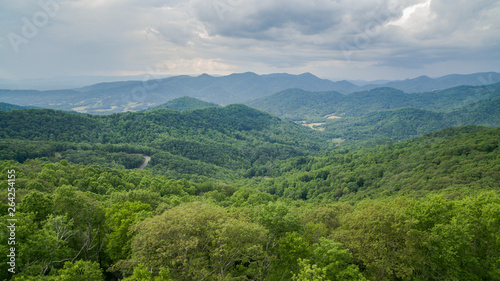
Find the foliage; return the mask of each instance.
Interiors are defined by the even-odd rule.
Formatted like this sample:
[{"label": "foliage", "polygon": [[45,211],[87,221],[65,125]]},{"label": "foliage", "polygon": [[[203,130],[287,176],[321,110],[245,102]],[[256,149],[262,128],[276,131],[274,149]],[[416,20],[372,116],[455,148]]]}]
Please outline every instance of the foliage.
[{"label": "foliage", "polygon": [[350,151],[346,150],[339,150],[318,156],[293,159],[279,163],[274,163],[272,172],[263,175],[268,176],[276,176],[271,180],[251,181],[263,191],[293,199],[340,200],[355,200],[405,194],[415,196],[419,196],[428,192],[449,192],[449,190],[463,190],[469,193],[473,190],[498,188],[500,180],[500,164],[498,156],[500,149],[500,132],[499,128],[489,129],[471,126],[444,130],[410,141]]},{"label": "foliage", "polygon": [[339,137],[346,139],[357,140],[378,138],[402,140],[423,135],[430,132],[446,128],[468,125],[500,126],[500,97],[495,97],[497,98],[485,100],[462,107],[449,112],[438,112],[413,108],[407,108],[376,112],[367,115],[362,117],[334,119],[326,123],[323,127],[326,131],[334,133]]},{"label": "foliage", "polygon": [[207,102],[194,98],[186,96],[178,98],[172,100],[168,102],[154,107],[147,110],[160,109],[169,109],[179,111],[191,110],[204,108],[209,107],[215,107],[219,106],[218,104]]},{"label": "foliage", "polygon": [[[98,117],[43,110],[1,112],[0,167],[0,228],[8,229],[9,208],[15,203],[15,238],[16,276],[7,272],[9,256],[0,256],[0,280],[219,280],[500,280],[500,156],[500,129],[471,126],[441,130],[409,141],[368,146],[341,145],[331,151],[324,135],[241,105],[179,112],[159,109],[143,113],[129,113]],[[476,109],[495,114],[495,99],[472,105],[469,117],[488,121],[483,115],[475,115]],[[0,253],[10,253],[10,233],[3,230],[0,234]],[[396,120],[387,128],[409,135],[414,129],[401,119],[402,125],[398,127]],[[153,157],[146,170],[135,169],[144,157],[133,153]],[[401,109],[397,112],[411,120],[412,114],[428,114],[420,110]],[[15,184],[8,180],[10,170],[15,170]],[[380,90],[390,99],[394,93],[389,90]],[[458,113],[453,110],[445,113],[455,117]],[[373,124],[383,124],[384,117]],[[432,125],[435,116],[426,120]]]},{"label": "foliage", "polygon": [[386,87],[377,88],[370,90],[353,93],[345,96],[335,92],[311,92],[298,89],[288,89],[248,103],[254,107],[274,114],[278,116],[298,120],[304,120],[314,116],[321,117],[332,115],[340,117],[354,117],[365,116],[371,113],[410,107],[418,109],[437,111],[449,111],[463,108],[468,105],[500,96],[500,83],[484,86],[461,86],[443,90],[409,94],[397,89]]},{"label": "foliage", "polygon": [[133,228],[136,234],[132,243],[132,263],[142,263],[152,268],[168,267],[175,278],[199,280],[214,276],[221,279],[255,274],[254,264],[263,254],[261,245],[264,241],[266,232],[263,227],[249,221],[236,213],[230,213],[222,208],[199,203],[195,203],[178,207],[167,211],[160,215],[138,224]]},{"label": "foliage", "polygon": [[53,161],[64,159],[70,163],[93,164],[117,168],[137,168],[144,160],[136,153],[152,156],[148,168],[174,177],[183,178],[198,175],[220,178],[276,159],[284,159],[325,149],[329,146],[325,137],[293,123],[283,121],[266,113],[255,110],[243,105],[230,105],[225,107],[211,107],[197,110],[180,112],[162,109],[141,113],[127,113],[102,116],[79,115],[50,110],[32,110],[0,112],[0,159],[13,159],[20,162],[30,159],[46,157]]}]

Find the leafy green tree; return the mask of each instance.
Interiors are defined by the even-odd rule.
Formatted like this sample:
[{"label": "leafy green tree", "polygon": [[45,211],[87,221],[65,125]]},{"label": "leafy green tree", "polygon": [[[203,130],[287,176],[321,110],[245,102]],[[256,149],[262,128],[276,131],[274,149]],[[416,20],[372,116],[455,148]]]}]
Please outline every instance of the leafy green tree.
[{"label": "leafy green tree", "polygon": [[42,221],[46,220],[49,215],[53,213],[54,206],[53,203],[53,197],[49,194],[37,191],[34,191],[25,196],[20,203],[19,206],[20,211],[27,213],[33,213],[35,216],[35,221],[41,226]]},{"label": "leafy green tree", "polygon": [[131,251],[130,242],[133,234],[129,231],[129,227],[133,224],[152,215],[151,210],[151,206],[140,202],[127,202],[114,204],[107,208],[105,213],[106,223],[110,230],[110,232],[107,236],[106,252],[113,261],[117,261],[129,258]]},{"label": "leafy green tree", "polygon": [[26,246],[23,252],[23,256],[27,257],[27,265],[23,271],[35,275],[42,276],[46,274],[51,270],[58,267],[64,262],[72,260],[76,254],[75,250],[68,247],[68,240],[74,235],[73,226],[73,221],[65,216],[53,216],[51,214],[45,222],[42,229],[37,231],[33,234],[24,242]]},{"label": "leafy green tree", "polygon": [[[30,246],[26,242],[33,238],[39,231],[36,222],[34,222],[34,214],[17,212],[15,215],[16,222],[7,220],[13,218],[9,215],[5,215],[0,218],[0,226],[2,230],[0,233],[0,252],[5,253],[0,256],[0,278],[3,280],[7,280],[13,275],[7,271],[11,267],[8,263],[11,259],[8,255],[15,257],[16,269],[16,274],[25,270],[28,270],[38,259],[30,255]],[[36,248],[45,246],[37,243]],[[36,275],[40,274],[39,268],[36,269]],[[15,247],[14,251],[10,250]],[[14,232],[11,231],[12,228]]]},{"label": "leafy green tree", "polygon": [[157,276],[153,276],[150,270],[143,264],[139,264],[139,265],[135,267],[132,275],[121,280],[126,281],[171,281],[170,275],[168,270],[162,267],[159,272]]},{"label": "leafy green tree", "polygon": [[288,232],[280,239],[278,247],[276,250],[276,258],[272,263],[265,277],[266,280],[280,281],[291,280],[293,272],[298,272],[300,268],[298,261],[300,259],[310,258],[311,254],[311,248],[306,239],[305,239],[296,232]]},{"label": "leafy green tree", "polygon": [[411,228],[416,222],[407,213],[404,207],[409,203],[404,200],[393,202],[388,202],[370,201],[359,205],[355,211],[343,217],[341,221],[341,227],[333,234],[333,239],[340,242],[353,253],[355,259],[363,264],[366,269],[366,273],[369,278],[380,279],[392,277],[406,279],[411,277],[415,270],[415,265],[413,259],[417,254],[414,247],[405,247],[412,240],[409,235]]},{"label": "leafy green tree", "polygon": [[309,244],[309,245],[313,245],[315,243],[319,243],[320,239],[327,236],[328,232],[328,230],[326,226],[322,223],[315,223],[309,222],[305,225],[304,229],[304,233],[303,235],[305,239]]},{"label": "leafy green tree", "polygon": [[495,279],[498,274],[499,261],[496,257],[500,250],[499,237],[500,196],[494,193],[482,193],[475,196],[453,201],[446,199],[442,196],[431,196],[425,201],[416,203],[409,211],[419,222],[411,232],[414,245],[419,251],[416,256],[420,257],[416,262],[416,275],[432,280],[443,279],[486,280]]},{"label": "leafy green tree", "polygon": [[265,280],[264,279],[277,256],[277,252],[280,241],[288,232],[301,231],[301,223],[298,214],[291,211],[288,205],[283,202],[277,201],[279,202],[271,202],[259,208],[255,216],[257,221],[266,228],[269,232],[264,248],[264,258],[260,262],[261,280]]},{"label": "leafy green tree", "polygon": [[315,244],[311,260],[321,268],[322,268],[330,280],[337,280],[368,281],[360,272],[358,266],[352,263],[353,260],[352,255],[348,249],[344,249],[340,243],[333,242],[333,241],[323,237],[319,239],[319,243]]},{"label": "leafy green tree", "polygon": [[84,261],[80,260],[75,262],[66,262],[63,268],[57,271],[57,277],[54,278],[54,281],[89,281],[87,280],[104,281],[104,274],[103,276],[102,270],[97,262]]},{"label": "leafy green tree", "polygon": [[54,203],[56,214],[65,215],[73,219],[75,231],[75,234],[72,238],[70,243],[74,249],[78,250],[78,257],[82,258],[86,261],[92,260],[99,261],[101,252],[104,246],[105,238],[105,214],[100,202],[96,200],[88,194],[78,191],[76,187],[64,185],[55,189],[54,196]]},{"label": "leafy green tree", "polygon": [[298,261],[299,265],[301,268],[298,274],[294,274],[291,280],[296,281],[327,281],[331,279],[327,279],[326,274],[326,270],[327,269],[318,267],[316,264],[311,265],[308,259],[299,259]]},{"label": "leafy green tree", "polygon": [[[133,227],[135,234],[132,240],[132,258],[128,264],[137,264],[142,263],[149,268],[155,268],[168,267],[171,271],[172,277],[190,280],[199,280],[210,277],[221,279],[255,274],[255,262],[261,259],[262,253],[262,248],[267,233],[264,228],[235,213],[229,213],[223,208],[202,203],[193,203],[179,206],[166,211],[162,214],[146,220],[137,224]],[[127,265],[122,262],[122,267]]]}]

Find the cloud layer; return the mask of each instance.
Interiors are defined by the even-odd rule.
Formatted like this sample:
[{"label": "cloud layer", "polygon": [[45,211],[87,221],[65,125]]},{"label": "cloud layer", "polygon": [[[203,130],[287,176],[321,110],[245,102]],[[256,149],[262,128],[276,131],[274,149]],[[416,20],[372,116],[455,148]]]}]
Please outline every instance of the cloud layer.
[{"label": "cloud layer", "polygon": [[309,72],[331,79],[397,79],[422,75],[442,75],[450,73],[469,73],[479,71],[500,71],[500,0],[409,0],[405,1],[387,0],[310,0],[274,0],[269,1],[255,0],[66,0],[16,1],[0,0],[0,78],[31,78],[79,75],[126,75],[155,71],[164,74],[193,74],[205,72],[215,74],[251,71],[259,73],[282,72],[298,73]]}]

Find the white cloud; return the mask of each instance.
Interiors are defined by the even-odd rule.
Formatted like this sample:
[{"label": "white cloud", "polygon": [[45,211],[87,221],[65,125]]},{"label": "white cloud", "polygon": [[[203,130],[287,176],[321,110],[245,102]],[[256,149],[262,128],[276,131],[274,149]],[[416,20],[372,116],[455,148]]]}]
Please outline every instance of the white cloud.
[{"label": "white cloud", "polygon": [[489,0],[413,0],[401,1],[391,0],[363,1],[337,0],[274,0],[270,1],[254,0],[170,0],[58,0],[60,11],[25,44],[19,45],[19,54],[15,54],[6,35],[10,32],[21,34],[23,16],[30,19],[41,9],[34,1],[14,1],[0,0],[0,73],[11,78],[20,77],[137,73],[149,67],[162,66],[174,74],[207,72],[217,74],[248,71],[261,73],[274,72],[310,72],[322,76],[350,73],[354,76],[357,72],[369,77],[369,69],[377,79],[379,74],[389,75],[392,69],[394,75],[426,74],[435,70],[444,71],[448,61],[452,66],[447,72],[457,72],[456,66],[462,61],[465,69],[474,58],[485,61],[484,56],[490,57],[490,63],[484,63],[486,69],[500,71],[498,48],[500,41],[499,1]]},{"label": "white cloud", "polygon": [[426,0],[425,2],[416,4],[412,6],[405,8],[402,15],[399,19],[390,21],[387,25],[405,26],[408,22],[413,20],[416,18],[428,18],[430,15],[430,5],[432,0]]}]

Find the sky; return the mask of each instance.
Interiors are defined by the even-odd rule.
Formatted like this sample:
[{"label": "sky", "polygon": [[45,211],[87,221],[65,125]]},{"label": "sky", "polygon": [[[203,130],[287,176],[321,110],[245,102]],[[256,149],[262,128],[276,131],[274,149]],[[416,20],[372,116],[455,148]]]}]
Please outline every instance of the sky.
[{"label": "sky", "polygon": [[118,76],[146,74],[153,78],[165,75],[201,74],[222,75],[251,71],[259,74],[278,73],[298,74],[308,72],[320,77],[333,80],[352,79],[372,80],[383,79],[390,80],[412,78],[422,75],[436,77],[453,73],[464,74],[500,70],[500,0],[245,0],[0,0],[0,79],[39,79],[74,76]]}]

